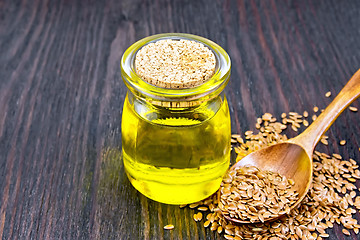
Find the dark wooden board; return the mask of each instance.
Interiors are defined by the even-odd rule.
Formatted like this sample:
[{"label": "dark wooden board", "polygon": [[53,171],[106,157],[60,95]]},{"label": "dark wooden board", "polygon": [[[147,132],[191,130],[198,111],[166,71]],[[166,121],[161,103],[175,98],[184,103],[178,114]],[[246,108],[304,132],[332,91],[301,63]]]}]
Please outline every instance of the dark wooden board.
[{"label": "dark wooden board", "polygon": [[[146,199],[133,188],[124,173],[121,157],[121,121],[122,105],[127,90],[121,79],[119,63],[122,54],[134,41],[153,34],[167,32],[185,32],[204,36],[222,45],[232,58],[232,77],[226,91],[230,106],[233,132],[238,133],[255,129],[255,118],[268,111],[279,118],[282,112],[311,110],[314,105],[324,109],[331,99],[323,96],[329,90],[335,95],[360,66],[360,1],[323,0],[319,1],[205,1],[138,0],[86,1],[30,1],[0,0],[0,238],[5,239],[220,239],[220,235],[211,232],[192,220],[193,211],[159,203]],[[359,114],[346,110],[329,130],[329,147],[319,146],[322,151],[339,153],[360,163],[359,145],[360,141]],[[331,239],[358,239],[355,235],[345,238],[338,226],[329,231]],[[177,227],[171,231],[163,231],[163,226],[170,223]],[[337,144],[342,139],[348,139],[347,145],[342,147]],[[352,105],[360,108],[359,99]],[[360,215],[356,212],[355,217],[360,221]]]}]

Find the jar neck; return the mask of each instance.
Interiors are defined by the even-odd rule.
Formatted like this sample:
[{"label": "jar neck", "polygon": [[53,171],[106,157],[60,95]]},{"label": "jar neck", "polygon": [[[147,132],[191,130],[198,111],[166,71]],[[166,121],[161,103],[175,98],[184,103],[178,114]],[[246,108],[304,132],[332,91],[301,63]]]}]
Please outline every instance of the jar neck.
[{"label": "jar neck", "polygon": [[[220,46],[209,40],[195,35],[178,33],[169,33],[167,34],[159,34],[145,38],[135,43],[126,50],[121,60],[121,72],[123,80],[128,88],[136,97],[155,105],[164,107],[179,108],[189,107],[201,105],[202,103],[215,98],[221,93],[229,81],[231,64],[229,56]],[[202,84],[192,88],[176,89],[159,87],[148,83],[140,78],[136,73],[134,64],[134,60],[137,52],[141,47],[149,43],[163,39],[173,39],[177,40],[182,39],[190,40],[200,42],[209,48],[214,53],[216,60],[216,67],[214,75],[209,80]]]},{"label": "jar neck", "polygon": [[211,92],[208,92],[203,94],[195,95],[191,97],[180,97],[182,96],[170,97],[150,96],[138,91],[134,89],[129,88],[129,96],[139,99],[144,102],[148,102],[153,105],[160,107],[171,108],[184,108],[195,107],[210,101],[216,98],[220,95],[223,96],[223,91],[227,83],[228,79],[221,87]]},{"label": "jar neck", "polygon": [[181,107],[173,107],[161,106],[153,104],[149,101],[144,100],[135,96],[132,92],[128,91],[127,97],[127,101],[130,105],[134,112],[143,119],[152,122],[155,120],[171,118],[176,119],[191,119],[199,123],[203,122],[213,117],[226,102],[224,91],[217,96],[210,100],[205,102],[205,101],[198,105],[187,107],[179,108]]}]

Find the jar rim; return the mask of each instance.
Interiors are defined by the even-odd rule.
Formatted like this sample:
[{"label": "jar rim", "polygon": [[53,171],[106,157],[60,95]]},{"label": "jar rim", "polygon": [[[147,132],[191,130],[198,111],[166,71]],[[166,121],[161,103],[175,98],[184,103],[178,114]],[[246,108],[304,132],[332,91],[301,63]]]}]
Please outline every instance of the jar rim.
[{"label": "jar rim", "polygon": [[[231,61],[229,56],[224,49],[217,44],[210,40],[196,35],[183,33],[165,33],[161,34],[158,34],[147,37],[140,40],[131,45],[124,53],[121,59],[121,74],[124,81],[129,90],[136,94],[137,93],[155,99],[162,101],[175,101],[185,99],[190,100],[197,99],[215,92],[219,94],[225,87],[229,79],[231,67]],[[135,71],[135,57],[138,50],[144,46],[150,43],[165,39],[184,40],[190,40],[200,42],[210,49],[214,54],[216,58],[216,66],[214,74],[205,82],[197,86],[189,88],[183,88],[179,89],[175,88],[164,88],[149,83],[143,80]]]}]

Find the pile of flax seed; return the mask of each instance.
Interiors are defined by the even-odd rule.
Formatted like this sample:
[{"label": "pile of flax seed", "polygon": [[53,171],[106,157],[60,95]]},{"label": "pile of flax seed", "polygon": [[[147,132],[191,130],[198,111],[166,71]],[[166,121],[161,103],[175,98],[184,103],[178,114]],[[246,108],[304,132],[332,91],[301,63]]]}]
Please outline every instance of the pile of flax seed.
[{"label": "pile of flax seed", "polygon": [[[270,222],[250,224],[235,224],[225,219],[219,210],[219,201],[217,193],[202,201],[188,205],[181,205],[180,207],[187,206],[195,210],[194,221],[203,222],[204,227],[223,235],[227,239],[267,239],[271,240],[282,239],[321,239],[329,237],[325,229],[333,228],[335,224],[342,226],[342,231],[344,235],[359,234],[360,225],[353,216],[360,208],[360,200],[355,183],[360,177],[359,167],[356,161],[352,159],[345,160],[338,154],[329,155],[315,151],[313,157],[314,174],[311,188],[302,203],[296,208],[277,220]],[[297,132],[301,125],[307,127],[311,121],[315,120],[319,111],[318,107],[314,107],[312,115],[305,111],[302,115],[295,112],[281,114],[281,121],[277,121],[270,113],[265,113],[262,117],[257,119],[256,128],[259,132],[246,131],[244,138],[237,134],[233,134],[231,141],[233,145],[232,149],[237,153],[236,161],[240,160],[245,156],[252,152],[267,146],[287,140],[287,136],[282,132],[288,128]],[[321,137],[321,143],[327,145],[327,136]],[[349,111],[357,112],[357,108],[350,106]],[[346,145],[346,140],[341,140],[339,145]],[[332,95],[327,92],[326,97]]]}]

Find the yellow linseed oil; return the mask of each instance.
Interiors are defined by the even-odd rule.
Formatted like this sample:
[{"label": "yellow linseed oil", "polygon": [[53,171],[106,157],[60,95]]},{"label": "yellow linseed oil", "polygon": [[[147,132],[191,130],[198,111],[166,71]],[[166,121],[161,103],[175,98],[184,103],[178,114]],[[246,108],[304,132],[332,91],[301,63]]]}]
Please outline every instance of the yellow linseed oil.
[{"label": "yellow linseed oil", "polygon": [[229,166],[230,154],[230,119],[227,101],[225,97],[221,96],[195,107],[171,110],[145,103],[129,94],[125,99],[122,122],[122,136],[123,158],[126,172],[133,186],[144,195],[156,201],[171,204],[179,204],[195,202],[201,200],[214,193],[219,187],[223,176]]}]

